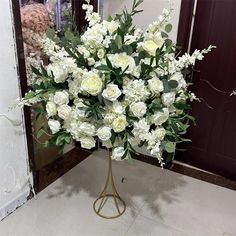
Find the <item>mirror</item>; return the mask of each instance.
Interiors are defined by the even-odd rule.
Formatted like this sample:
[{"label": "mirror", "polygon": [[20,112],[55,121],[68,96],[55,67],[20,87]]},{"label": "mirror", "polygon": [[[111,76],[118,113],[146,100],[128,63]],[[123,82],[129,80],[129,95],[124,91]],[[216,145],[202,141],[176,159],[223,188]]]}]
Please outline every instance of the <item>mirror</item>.
[{"label": "mirror", "polygon": [[[75,27],[80,30],[86,26],[85,15],[82,9],[83,0],[12,0],[14,19],[16,32],[17,50],[19,66],[19,73],[22,95],[24,95],[30,88],[33,79],[37,79],[33,74],[31,70],[31,64],[36,68],[40,68],[41,64],[46,65],[48,64],[49,60],[43,52],[40,45],[42,40],[45,36],[46,32],[50,29],[57,31],[60,35],[68,29]],[[63,155],[59,154],[57,149],[55,147],[45,148],[44,144],[48,137],[47,134],[43,134],[41,137],[37,137],[37,133],[41,128],[44,120],[43,116],[39,116],[37,112],[41,109],[40,106],[24,109],[25,119],[25,123],[27,138],[29,157],[32,171],[34,175],[34,183],[36,192],[41,190],[57,178],[73,167],[90,154],[90,153],[79,148],[69,147],[65,151]],[[98,8],[98,0],[93,0],[92,3],[96,12]]]}]

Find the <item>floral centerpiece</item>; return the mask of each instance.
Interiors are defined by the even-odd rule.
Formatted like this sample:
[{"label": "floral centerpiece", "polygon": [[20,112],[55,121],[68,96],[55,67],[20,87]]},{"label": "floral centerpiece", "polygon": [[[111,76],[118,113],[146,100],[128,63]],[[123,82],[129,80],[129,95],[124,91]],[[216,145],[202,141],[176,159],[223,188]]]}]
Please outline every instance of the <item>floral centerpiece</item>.
[{"label": "floral centerpiece", "polygon": [[162,167],[165,162],[165,157],[169,160],[173,158],[177,144],[184,141],[190,141],[183,137],[189,126],[189,121],[194,120],[188,113],[191,107],[189,102],[197,98],[189,89],[191,72],[196,60],[202,60],[205,54],[212,50],[212,46],[201,51],[197,50],[191,55],[185,54],[178,58],[176,45],[167,37],[172,27],[169,23],[172,8],[164,9],[162,15],[145,30],[134,27],[131,18],[142,10],[136,10],[143,0],[134,0],[131,12],[126,10],[112,18],[102,21],[98,13],[93,12],[93,8],[87,0],[83,7],[86,12],[86,18],[88,22],[88,28],[82,33],[66,31],[64,37],[58,37],[54,30],[49,30],[42,42],[42,48],[50,60],[49,65],[37,69],[32,66],[32,71],[37,77],[33,82],[30,91],[19,101],[20,105],[32,105],[40,102],[44,108],[36,111],[47,118],[50,131],[41,129],[38,134],[38,138],[45,132],[50,134],[50,139],[45,145],[57,145],[62,149],[73,140],[79,141],[82,147],[88,149],[95,147],[97,140],[101,141],[102,145],[112,150],[112,158],[116,160],[131,159],[136,146],[145,146],[152,156],[157,159]]}]

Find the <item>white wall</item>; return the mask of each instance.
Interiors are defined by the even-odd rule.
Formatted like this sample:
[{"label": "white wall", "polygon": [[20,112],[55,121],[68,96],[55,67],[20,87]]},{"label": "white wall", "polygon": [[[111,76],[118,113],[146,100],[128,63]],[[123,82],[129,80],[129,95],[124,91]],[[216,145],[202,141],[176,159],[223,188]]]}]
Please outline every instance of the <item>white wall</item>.
[{"label": "white wall", "polygon": [[[17,69],[15,43],[14,37],[12,15],[10,3],[12,1],[6,0],[1,0],[0,15],[0,30],[1,34],[0,39],[0,220],[6,216],[6,215],[25,202],[30,191],[28,163],[27,150],[25,134],[25,130],[23,124],[23,115],[21,109],[14,110],[8,113],[8,108],[13,104],[15,99],[19,96],[19,84],[17,76]],[[2,115],[5,115],[15,122],[15,126]]]},{"label": "white wall", "polygon": [[[138,15],[136,15],[134,23],[138,26],[144,28],[145,28],[152,22],[156,20],[161,13],[163,9],[164,8],[168,8],[169,4],[168,5],[169,0],[145,0],[139,8],[145,11]],[[132,4],[133,0],[103,0],[104,7],[103,9],[104,19],[105,19],[110,15],[114,17],[115,13],[120,13],[125,6],[129,9],[131,9]],[[173,29],[170,35],[170,38],[174,41],[176,41],[177,36],[177,32],[179,20],[181,1],[182,0],[173,0],[171,1],[174,5],[174,10],[172,14],[172,17],[171,22],[173,25]]]}]

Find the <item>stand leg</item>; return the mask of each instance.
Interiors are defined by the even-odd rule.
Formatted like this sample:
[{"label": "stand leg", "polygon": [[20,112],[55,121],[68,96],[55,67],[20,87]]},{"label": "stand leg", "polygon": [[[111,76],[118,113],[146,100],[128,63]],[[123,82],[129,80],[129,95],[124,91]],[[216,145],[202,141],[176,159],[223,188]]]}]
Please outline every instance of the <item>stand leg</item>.
[{"label": "stand leg", "polygon": [[[93,206],[95,213],[101,217],[108,219],[112,219],[116,218],[120,216],[125,212],[126,208],[125,202],[123,201],[119,195],[115,186],[114,177],[113,179],[112,164],[111,153],[109,150],[109,161],[108,172],[104,188],[102,192],[101,192],[99,196],[95,201],[93,205]],[[115,207],[116,205],[117,214],[112,216],[107,216],[102,214],[102,210],[106,203],[109,197],[114,199]],[[107,193],[109,186],[109,182],[111,185],[111,187],[112,193]],[[118,206],[120,202],[122,206]],[[98,207],[95,206],[99,205],[98,206]],[[99,203],[100,200],[100,205]]]}]

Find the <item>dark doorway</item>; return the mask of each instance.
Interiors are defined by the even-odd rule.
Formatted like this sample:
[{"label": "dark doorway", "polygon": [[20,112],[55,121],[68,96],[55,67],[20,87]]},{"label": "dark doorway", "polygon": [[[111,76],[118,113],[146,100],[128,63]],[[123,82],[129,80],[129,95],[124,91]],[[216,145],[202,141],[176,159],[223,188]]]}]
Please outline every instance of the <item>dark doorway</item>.
[{"label": "dark doorway", "polygon": [[[197,64],[193,79],[194,83],[193,90],[200,99],[204,100],[200,103],[194,102],[192,114],[196,117],[197,126],[190,128],[188,135],[193,141],[185,146],[188,150],[178,155],[178,159],[184,162],[208,171],[236,180],[236,96],[230,96],[230,92],[236,89],[236,0],[198,0],[197,2],[190,51],[192,52],[196,49],[202,49],[210,45],[215,45],[218,47],[213,52],[206,56],[205,60]],[[181,26],[179,30],[179,44],[185,43],[184,47],[185,49],[189,33],[188,25],[184,23],[193,7],[188,4],[195,1],[182,1],[182,9],[180,18],[186,27]],[[186,3],[190,6],[186,8]]]}]

